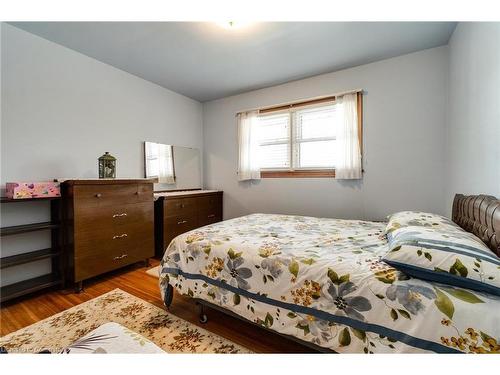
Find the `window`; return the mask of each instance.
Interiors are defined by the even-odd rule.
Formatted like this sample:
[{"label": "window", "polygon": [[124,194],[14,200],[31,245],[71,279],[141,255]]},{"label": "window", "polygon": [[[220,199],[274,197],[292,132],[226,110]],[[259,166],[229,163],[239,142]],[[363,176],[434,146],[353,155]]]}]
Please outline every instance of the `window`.
[{"label": "window", "polygon": [[338,179],[362,179],[362,92],[358,90],[321,98],[313,99],[308,101],[277,106],[269,108],[248,110],[237,113],[238,137],[238,180],[242,181],[273,177],[334,177]]},{"label": "window", "polygon": [[290,156],[291,146],[290,138],[291,134],[291,125],[290,116],[287,112],[283,114],[274,114],[263,116],[259,116],[258,123],[258,154],[260,158],[260,163],[261,169],[290,169],[292,165]]},{"label": "window", "polygon": [[324,173],[330,171],[327,175],[334,169],[335,151],[336,108],[332,102],[303,108],[294,108],[286,111],[266,113],[259,115],[258,124],[259,154],[261,170],[264,177],[273,177],[278,172],[300,172],[291,174],[297,175],[307,172],[320,170]]},{"label": "window", "polygon": [[294,113],[295,132],[294,141],[294,149],[295,161],[294,166],[297,168],[334,168],[335,137],[336,119],[334,105],[324,106],[318,108],[300,110]]}]

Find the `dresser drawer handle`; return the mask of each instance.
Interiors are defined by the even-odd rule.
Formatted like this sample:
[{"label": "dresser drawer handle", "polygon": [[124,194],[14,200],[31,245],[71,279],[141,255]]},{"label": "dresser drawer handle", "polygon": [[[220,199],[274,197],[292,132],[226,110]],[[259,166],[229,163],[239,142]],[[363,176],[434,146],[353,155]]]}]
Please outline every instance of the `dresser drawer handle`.
[{"label": "dresser drawer handle", "polygon": [[127,257],[129,255],[127,254],[122,254],[122,255],[114,257],[113,259],[116,260],[120,260]]},{"label": "dresser drawer handle", "polygon": [[102,194],[100,193],[98,193],[96,194],[95,195],[96,198],[101,198],[102,196]]},{"label": "dresser drawer handle", "polygon": [[176,223],[179,225],[187,223],[187,220],[183,220]]},{"label": "dresser drawer handle", "polygon": [[128,237],[128,236],[125,232],[124,234],[118,235],[114,235],[112,238],[113,240],[116,239]]},{"label": "dresser drawer handle", "polygon": [[214,214],[210,214],[209,213],[208,218],[215,218],[216,215]]},{"label": "dresser drawer handle", "polygon": [[127,216],[127,213],[116,213],[118,214],[113,214],[113,216],[111,217],[115,218],[119,217],[123,217]]}]

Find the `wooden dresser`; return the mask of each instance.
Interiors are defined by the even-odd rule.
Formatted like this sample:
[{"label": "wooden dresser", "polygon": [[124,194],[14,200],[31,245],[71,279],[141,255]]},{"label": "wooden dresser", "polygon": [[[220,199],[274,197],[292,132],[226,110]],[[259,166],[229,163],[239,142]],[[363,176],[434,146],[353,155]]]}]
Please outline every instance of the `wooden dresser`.
[{"label": "wooden dresser", "polygon": [[153,180],[139,179],[114,179],[112,180],[69,180],[62,183],[62,191],[64,210],[64,224],[65,242],[67,249],[67,267],[69,280],[77,283],[80,290],[84,280],[135,262],[146,260],[154,255],[154,213]]},{"label": "wooden dresser", "polygon": [[215,190],[192,190],[194,191],[170,192],[155,193],[155,241],[156,257],[161,258],[165,250],[173,239],[177,236],[188,231],[217,222],[222,221],[222,200],[223,192]]}]

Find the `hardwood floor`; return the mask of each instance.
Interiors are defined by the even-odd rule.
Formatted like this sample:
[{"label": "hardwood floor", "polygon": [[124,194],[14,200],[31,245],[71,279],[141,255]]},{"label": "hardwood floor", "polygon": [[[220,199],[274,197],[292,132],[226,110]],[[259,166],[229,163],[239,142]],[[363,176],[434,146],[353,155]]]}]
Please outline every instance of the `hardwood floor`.
[{"label": "hardwood floor", "polygon": [[[89,300],[117,288],[121,289],[159,307],[164,308],[160,295],[158,284],[158,279],[147,274],[144,266],[134,265],[88,281],[84,284],[85,288],[82,293],[77,294],[72,290],[62,290],[44,291],[2,304],[0,311],[0,332],[2,336],[39,321],[71,307]],[[257,353],[304,353],[313,352],[311,349],[255,326],[212,309],[205,309],[210,321],[205,324],[200,324],[198,320],[198,310],[192,300],[176,293],[169,312],[179,317],[248,348]],[[151,267],[158,264],[158,260],[151,260]]]}]

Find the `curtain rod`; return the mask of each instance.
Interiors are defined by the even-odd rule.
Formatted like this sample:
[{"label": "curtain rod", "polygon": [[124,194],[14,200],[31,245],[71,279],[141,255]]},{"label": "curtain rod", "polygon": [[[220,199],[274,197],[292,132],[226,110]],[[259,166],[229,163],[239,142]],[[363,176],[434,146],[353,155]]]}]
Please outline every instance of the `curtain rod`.
[{"label": "curtain rod", "polygon": [[363,92],[363,89],[355,89],[332,94],[309,98],[308,99],[296,100],[291,102],[287,102],[279,104],[275,104],[270,106],[255,108],[245,110],[237,111],[236,116],[242,113],[254,111],[258,111],[281,107],[290,106],[298,104],[305,102],[324,99],[324,98],[335,97],[353,93]]}]

